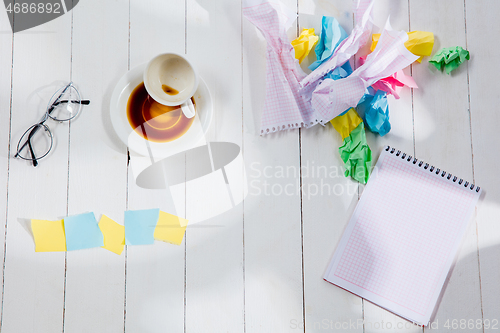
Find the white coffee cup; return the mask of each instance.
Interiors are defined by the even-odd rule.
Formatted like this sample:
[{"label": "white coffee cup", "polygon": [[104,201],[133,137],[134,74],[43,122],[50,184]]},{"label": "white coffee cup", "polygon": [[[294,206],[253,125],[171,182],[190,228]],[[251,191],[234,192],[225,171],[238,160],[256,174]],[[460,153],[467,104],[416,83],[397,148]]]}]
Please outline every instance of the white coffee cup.
[{"label": "white coffee cup", "polygon": [[199,81],[199,77],[195,68],[191,62],[184,56],[174,53],[164,53],[155,57],[148,63],[144,72],[144,82],[146,90],[154,100],[163,105],[174,106],[180,105],[184,114],[189,118],[194,117],[194,107],[191,101],[191,98],[197,90]]}]

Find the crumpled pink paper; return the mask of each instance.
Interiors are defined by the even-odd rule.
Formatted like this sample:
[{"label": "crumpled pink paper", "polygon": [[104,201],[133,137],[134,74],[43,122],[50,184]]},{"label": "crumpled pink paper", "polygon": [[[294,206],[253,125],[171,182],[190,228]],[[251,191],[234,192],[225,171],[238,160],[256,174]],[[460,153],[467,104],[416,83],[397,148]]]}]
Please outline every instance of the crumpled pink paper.
[{"label": "crumpled pink paper", "polygon": [[[414,80],[411,76],[407,76],[402,70],[400,70],[388,77],[375,82],[372,86],[375,90],[381,90],[387,92],[387,94],[392,94],[396,99],[400,98],[399,94],[405,85],[410,88],[418,88],[418,87]],[[367,56],[359,57],[360,65],[364,64]]]},{"label": "crumpled pink paper", "polygon": [[313,92],[311,102],[314,110],[319,113],[318,117],[324,121],[329,121],[351,107],[355,107],[365,92],[365,89],[382,79],[390,76],[414,62],[418,57],[406,49],[404,43],[408,38],[407,32],[401,31],[399,32],[392,30],[388,22],[375,49],[375,50],[367,56],[365,63],[354,71],[350,76],[338,80],[326,79],[321,82]]},{"label": "crumpled pink paper", "polygon": [[300,67],[298,62],[295,58],[295,52],[286,33],[296,18],[296,13],[288,9],[281,1],[271,2],[267,0],[244,0],[243,7],[243,15],[261,31],[267,42],[266,64],[267,68],[266,81],[266,95],[261,124],[261,135],[282,130],[310,126],[316,124],[316,118],[309,102],[305,101],[299,93],[299,83],[306,75]]}]

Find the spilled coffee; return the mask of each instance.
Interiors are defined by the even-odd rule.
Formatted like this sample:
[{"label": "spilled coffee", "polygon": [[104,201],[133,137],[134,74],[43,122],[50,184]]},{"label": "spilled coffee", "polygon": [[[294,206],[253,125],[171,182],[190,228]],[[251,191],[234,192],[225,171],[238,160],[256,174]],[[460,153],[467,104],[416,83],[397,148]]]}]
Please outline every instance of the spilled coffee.
[{"label": "spilled coffee", "polygon": [[[172,141],[180,137],[186,133],[194,121],[194,118],[187,118],[183,113],[180,106],[169,106],[163,105],[155,101],[146,91],[144,83],[141,83],[134,89],[129,98],[127,105],[127,117],[131,126],[140,136],[149,141],[162,143]],[[194,98],[191,98],[194,104],[196,109]]]}]

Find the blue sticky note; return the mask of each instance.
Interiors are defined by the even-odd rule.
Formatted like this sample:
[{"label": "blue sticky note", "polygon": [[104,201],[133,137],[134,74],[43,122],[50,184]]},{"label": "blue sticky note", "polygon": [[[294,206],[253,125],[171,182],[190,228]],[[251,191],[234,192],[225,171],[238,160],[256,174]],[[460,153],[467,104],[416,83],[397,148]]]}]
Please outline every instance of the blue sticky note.
[{"label": "blue sticky note", "polygon": [[315,50],[317,61],[310,65],[309,69],[313,71],[318,67],[325,61],[331,57],[335,50],[342,41],[348,37],[348,36],[344,29],[340,25],[338,21],[334,17],[323,16],[322,21],[322,30],[320,40],[316,46]]},{"label": "blue sticky note", "polygon": [[87,213],[64,218],[64,227],[67,251],[91,248],[96,247],[100,247],[104,245],[104,239],[95,217],[94,213]]},{"label": "blue sticky note", "polygon": [[150,209],[146,210],[126,211],[124,220],[125,232],[125,245],[145,245],[154,243],[154,233],[159,217],[159,209]]}]

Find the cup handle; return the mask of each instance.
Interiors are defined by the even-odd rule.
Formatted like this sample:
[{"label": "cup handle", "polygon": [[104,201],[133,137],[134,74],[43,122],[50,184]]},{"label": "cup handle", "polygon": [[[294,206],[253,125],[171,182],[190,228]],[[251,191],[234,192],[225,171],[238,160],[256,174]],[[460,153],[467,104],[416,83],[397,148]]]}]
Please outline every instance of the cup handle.
[{"label": "cup handle", "polygon": [[194,105],[191,99],[188,99],[186,102],[181,105],[181,107],[182,111],[187,118],[191,118],[194,117],[195,113],[195,110]]}]

